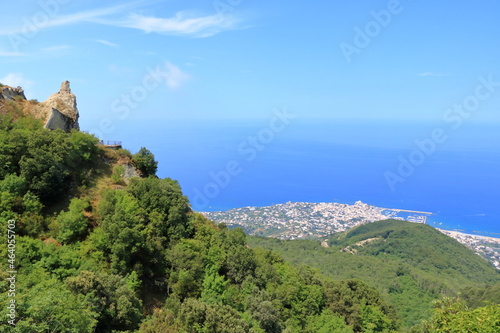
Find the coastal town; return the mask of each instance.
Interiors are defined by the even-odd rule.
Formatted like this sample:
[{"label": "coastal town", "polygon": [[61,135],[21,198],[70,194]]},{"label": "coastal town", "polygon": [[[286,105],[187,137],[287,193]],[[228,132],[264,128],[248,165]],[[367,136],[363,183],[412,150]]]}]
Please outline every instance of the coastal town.
[{"label": "coastal town", "polygon": [[334,203],[316,203],[290,202],[264,207],[248,207],[233,209],[226,211],[202,213],[208,218],[218,223],[224,223],[230,227],[241,227],[247,234],[257,236],[272,237],[280,239],[294,239],[324,237],[336,232],[344,231],[363,223],[393,218],[396,214],[358,201],[353,205]]},{"label": "coastal town", "polygon": [[[426,223],[427,217],[433,213],[384,208],[380,208],[358,201],[352,205],[337,203],[318,203],[290,202],[263,207],[247,207],[232,209],[227,211],[207,212],[201,213],[217,223],[223,223],[232,228],[240,227],[249,235],[291,240],[296,239],[327,237],[336,232],[342,232],[361,224],[388,219],[404,220],[417,223]],[[500,238],[494,238],[437,229],[460,242],[491,262],[500,271]]]}]

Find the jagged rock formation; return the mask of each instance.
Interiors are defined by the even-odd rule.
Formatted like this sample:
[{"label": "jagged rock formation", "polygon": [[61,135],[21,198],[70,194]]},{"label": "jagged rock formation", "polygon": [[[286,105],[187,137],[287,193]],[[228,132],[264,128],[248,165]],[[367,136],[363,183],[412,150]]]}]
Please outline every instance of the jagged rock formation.
[{"label": "jagged rock formation", "polygon": [[0,88],[0,100],[12,100],[17,97],[19,97],[25,100],[26,100],[26,98],[24,94],[24,90],[20,87],[15,88],[8,86],[4,86]]},{"label": "jagged rock formation", "polygon": [[16,103],[25,103],[22,107],[25,113],[31,114],[36,118],[44,121],[44,127],[51,130],[60,129],[67,131],[74,129],[79,130],[79,122],[78,124],[79,113],[77,107],[76,97],[71,91],[69,81],[64,81],[61,85],[60,90],[56,93],[52,95],[45,101],[40,103],[34,102],[27,103],[22,87],[15,88],[8,86],[0,86],[0,102],[5,101],[16,101]]},{"label": "jagged rock formation", "polygon": [[37,112],[45,121],[45,128],[53,130],[56,129],[62,129],[69,132],[71,129],[75,129],[79,130],[78,117],[79,119],[79,113],[77,108],[76,97],[71,91],[69,81],[65,81],[61,85],[60,91],[52,95],[44,102],[40,103],[37,107]]}]

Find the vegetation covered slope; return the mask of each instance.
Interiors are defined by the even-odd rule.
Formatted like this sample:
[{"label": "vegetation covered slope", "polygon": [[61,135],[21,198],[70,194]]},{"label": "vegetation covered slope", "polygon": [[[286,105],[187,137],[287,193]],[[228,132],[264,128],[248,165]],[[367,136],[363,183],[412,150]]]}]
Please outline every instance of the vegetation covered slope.
[{"label": "vegetation covered slope", "polygon": [[334,235],[330,240],[330,248],[321,247],[318,241],[309,240],[291,241],[281,241],[274,239],[249,237],[249,244],[253,247],[262,247],[280,253],[285,259],[298,264],[305,264],[318,269],[326,275],[335,279],[357,278],[367,283],[388,297],[397,310],[405,327],[416,325],[431,315],[433,301],[444,295],[455,296],[464,288],[475,286],[491,285],[500,282],[500,274],[483,259],[453,239],[426,225],[391,220],[362,225],[347,232]]},{"label": "vegetation covered slope", "polygon": [[[170,179],[159,179],[155,176],[156,162],[147,148],[132,156],[126,151],[112,151],[97,144],[96,137],[76,131],[69,132],[44,130],[37,120],[18,114],[3,113],[0,117],[0,216],[3,224],[15,223],[15,252],[2,245],[0,252],[0,293],[2,319],[13,313],[4,305],[15,300],[13,325],[2,322],[0,332],[287,332],[348,332],[391,331],[399,328],[394,310],[377,291],[358,280],[326,281],[315,271],[306,267],[295,267],[269,251],[248,248],[242,229],[232,230],[219,226],[192,211],[177,182]],[[121,167],[131,162],[142,170],[143,178],[135,177],[126,182],[121,177]],[[17,271],[14,291],[7,268],[12,263]],[[2,233],[0,243],[7,244],[7,235]]]},{"label": "vegetation covered slope", "polygon": [[[149,150],[141,149],[135,156],[124,150],[114,151],[97,144],[96,137],[76,131],[69,132],[44,130],[39,121],[26,116],[15,104],[9,104],[15,112],[0,111],[0,217],[2,225],[15,225],[15,239],[2,232],[0,238],[0,276],[1,332],[201,332],[390,332],[400,329],[397,310],[380,291],[359,279],[367,271],[355,262],[344,266],[345,278],[324,278],[317,271],[306,266],[291,264],[273,251],[249,247],[242,229],[229,230],[223,225],[219,226],[192,211],[177,182],[171,179],[159,179],[155,174],[157,163]],[[421,329],[435,329],[450,321],[460,328],[473,322],[479,316],[490,318],[496,307],[471,310],[461,303],[445,303],[451,310],[434,319]],[[132,165],[141,170],[142,178],[123,179],[124,169]],[[471,288],[469,302],[478,302],[487,291]],[[17,273],[12,277],[9,265],[13,265]],[[377,258],[371,254],[356,257]],[[490,326],[497,323],[484,320]],[[465,319],[456,314],[468,315]]]},{"label": "vegetation covered slope", "polygon": [[[339,234],[329,241],[332,246],[345,248],[349,246],[357,247],[357,254],[375,256],[381,258],[390,258],[403,262],[427,272],[438,274],[445,280],[450,288],[454,289],[459,288],[469,281],[482,282],[486,283],[499,281],[500,276],[487,261],[476,255],[469,249],[452,238],[445,235],[428,225],[392,220],[388,220],[365,224],[353,229],[344,234]],[[365,246],[359,246],[353,245],[367,239],[374,240]]]}]

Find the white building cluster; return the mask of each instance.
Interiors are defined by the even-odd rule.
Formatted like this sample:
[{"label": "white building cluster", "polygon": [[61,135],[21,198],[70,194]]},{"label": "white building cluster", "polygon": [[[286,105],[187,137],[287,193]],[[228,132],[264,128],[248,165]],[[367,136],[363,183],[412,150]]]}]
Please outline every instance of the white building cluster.
[{"label": "white building cluster", "polygon": [[[360,224],[388,219],[405,220],[418,223],[426,223],[427,217],[430,213],[383,208],[372,206],[357,200],[355,204],[290,202],[264,207],[247,207],[218,212],[207,212],[203,214],[217,223],[224,223],[231,227],[242,227],[245,232],[250,235],[272,237],[282,239],[297,239],[321,237],[326,237],[334,233],[345,231]],[[456,239],[490,261],[496,268],[500,270],[500,239],[466,234],[452,231],[440,230],[445,234]],[[404,218],[397,214],[401,212],[413,214]]]},{"label": "white building cluster", "polygon": [[327,236],[335,232],[344,231],[360,224],[370,222],[387,219],[394,214],[390,212],[383,213],[383,209],[357,201],[354,205],[335,203],[294,203],[290,202],[266,207],[249,207],[234,209],[224,212],[215,212],[203,213],[209,218],[219,223],[225,223],[230,226],[241,226],[248,234],[273,237],[284,239],[295,239],[320,236]]}]

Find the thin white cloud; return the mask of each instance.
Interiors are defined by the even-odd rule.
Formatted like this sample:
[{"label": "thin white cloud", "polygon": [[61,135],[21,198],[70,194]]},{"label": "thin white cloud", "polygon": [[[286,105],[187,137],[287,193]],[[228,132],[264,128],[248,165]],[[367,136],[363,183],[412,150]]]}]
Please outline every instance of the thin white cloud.
[{"label": "thin white cloud", "polygon": [[30,90],[34,83],[34,82],[30,80],[25,78],[22,73],[8,73],[5,77],[1,78],[0,79],[0,83],[13,87],[21,86],[24,90],[27,96],[28,95],[29,95]]},{"label": "thin white cloud", "polygon": [[27,54],[19,52],[9,52],[1,51],[0,49],[0,57],[20,57],[27,56]]},{"label": "thin white cloud", "polygon": [[[195,15],[184,11],[178,12],[172,17],[166,18],[149,16],[133,13],[127,15],[123,12],[132,8],[137,7],[137,3],[131,3],[122,5],[85,11],[67,15],[58,15],[50,18],[42,24],[35,26],[35,32],[48,28],[64,26],[86,22],[102,24],[125,28],[131,28],[141,30],[147,33],[155,33],[169,35],[201,37],[209,37],[217,34],[223,31],[237,29],[241,20],[233,15]],[[0,29],[0,36],[9,36],[18,35],[23,36],[23,25],[17,27]],[[108,42],[103,40],[98,40],[101,42]]]},{"label": "thin white cloud", "polygon": [[66,25],[79,23],[84,22],[94,22],[101,17],[109,15],[115,14],[123,10],[125,6],[115,6],[113,7],[105,8],[94,10],[86,11],[74,14],[59,17],[49,21],[46,26],[47,27],[61,26]]},{"label": "thin white cloud", "polygon": [[53,46],[40,49],[45,52],[56,52],[65,50],[71,48],[71,46],[67,45],[56,45],[58,46]]},{"label": "thin white cloud", "polygon": [[441,77],[448,76],[448,74],[439,73],[431,72],[424,72],[422,73],[418,73],[417,76],[422,76]]},{"label": "thin white cloud", "polygon": [[165,61],[165,77],[166,83],[169,88],[174,90],[178,88],[185,82],[190,79],[190,76],[182,71],[181,69],[167,61],[166,63]]},{"label": "thin white cloud", "polygon": [[112,47],[119,47],[119,45],[106,40],[99,39],[95,39],[94,41],[102,44],[105,45]]},{"label": "thin white cloud", "polygon": [[[125,9],[132,5],[126,4],[122,5],[93,10],[85,11],[68,15],[59,15],[52,17],[45,21],[41,24],[36,25],[34,22],[30,22],[36,29],[36,31],[52,27],[64,26],[74,24],[85,22],[95,22],[100,18],[111,15],[120,13]],[[18,34],[23,36],[24,30],[24,25],[13,28],[9,28],[0,30],[0,35],[6,36]]]},{"label": "thin white cloud", "polygon": [[169,35],[204,37],[209,37],[217,34],[223,31],[228,30],[236,29],[239,21],[236,17],[229,15],[220,15],[198,16],[184,12],[178,12],[174,17],[168,18],[162,18],[149,16],[145,16],[137,14],[132,14],[122,21],[108,22],[101,22],[117,26],[132,28],[141,30],[147,33],[155,33]]}]

